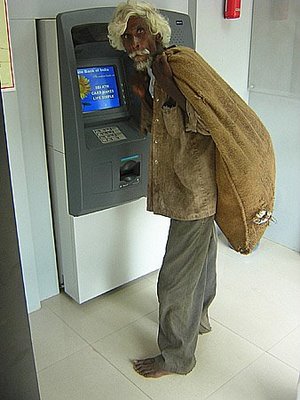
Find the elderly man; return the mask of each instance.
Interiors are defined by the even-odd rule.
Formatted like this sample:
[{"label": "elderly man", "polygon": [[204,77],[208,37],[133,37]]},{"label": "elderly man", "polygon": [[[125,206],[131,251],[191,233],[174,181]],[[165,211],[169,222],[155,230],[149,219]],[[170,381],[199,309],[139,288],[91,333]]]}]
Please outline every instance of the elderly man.
[{"label": "elderly man", "polygon": [[195,351],[199,334],[211,331],[208,314],[208,308],[216,294],[216,264],[217,244],[214,220],[217,196],[215,172],[215,145],[201,118],[176,85],[168,58],[177,51],[176,47],[168,49],[171,33],[169,23],[152,5],[128,0],[117,7],[108,28],[110,44],[118,50],[125,50],[136,68],[136,75],[132,85],[134,93],[140,97],[142,105],[142,129],[151,131],[152,143],[149,167],[147,209],[153,212],[170,218],[170,229],[165,254],[158,278],[159,321],[158,342],[160,352],[157,356],[132,362],[137,373],[147,377],[157,378],[171,373],[188,374],[196,364]]}]

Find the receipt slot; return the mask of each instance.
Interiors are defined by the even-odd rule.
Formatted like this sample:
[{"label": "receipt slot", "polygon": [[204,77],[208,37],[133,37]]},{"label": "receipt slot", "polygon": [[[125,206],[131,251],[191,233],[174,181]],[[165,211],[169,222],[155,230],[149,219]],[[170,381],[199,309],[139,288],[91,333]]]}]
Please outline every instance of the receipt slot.
[{"label": "receipt slot", "polygon": [[[140,107],[138,99],[132,94],[129,83],[129,77],[133,70],[132,62],[126,53],[112,49],[107,40],[107,26],[114,12],[112,7],[72,11],[60,14],[54,19],[44,19],[37,21],[37,30],[42,98],[48,166],[59,279],[62,289],[77,302],[82,303],[159,268],[164,254],[169,225],[169,219],[146,212],[147,171],[148,158],[151,135],[142,135],[140,131]],[[180,44],[192,47],[192,34],[188,15],[167,11],[162,12],[169,18],[172,29],[172,44]]]}]

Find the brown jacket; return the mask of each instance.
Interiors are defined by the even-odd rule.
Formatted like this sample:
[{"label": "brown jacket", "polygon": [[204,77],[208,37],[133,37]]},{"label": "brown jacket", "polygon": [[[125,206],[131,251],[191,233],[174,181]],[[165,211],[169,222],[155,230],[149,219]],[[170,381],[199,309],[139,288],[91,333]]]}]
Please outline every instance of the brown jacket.
[{"label": "brown jacket", "polygon": [[164,107],[167,97],[165,92],[155,84],[154,89],[153,116],[143,108],[143,130],[151,131],[152,141],[149,164],[147,209],[155,213],[179,220],[195,220],[214,215],[216,211],[216,197],[217,199],[215,172],[215,145],[200,119],[188,102],[186,114],[177,106],[170,108]]}]

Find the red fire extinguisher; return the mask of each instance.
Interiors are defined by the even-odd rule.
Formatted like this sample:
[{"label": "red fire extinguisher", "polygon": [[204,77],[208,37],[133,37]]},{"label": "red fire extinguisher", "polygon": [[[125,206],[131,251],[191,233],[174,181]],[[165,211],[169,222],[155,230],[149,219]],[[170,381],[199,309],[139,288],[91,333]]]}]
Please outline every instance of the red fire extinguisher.
[{"label": "red fire extinguisher", "polygon": [[225,0],[225,4],[224,17],[226,19],[236,19],[240,17],[241,5],[241,0]]}]

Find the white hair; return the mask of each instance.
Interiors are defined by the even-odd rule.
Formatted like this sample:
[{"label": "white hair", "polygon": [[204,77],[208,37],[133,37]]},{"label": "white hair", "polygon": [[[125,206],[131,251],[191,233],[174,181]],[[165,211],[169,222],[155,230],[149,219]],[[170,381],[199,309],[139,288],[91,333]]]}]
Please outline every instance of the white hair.
[{"label": "white hair", "polygon": [[134,0],[129,0],[126,2],[120,3],[116,8],[112,19],[108,26],[108,38],[112,47],[118,50],[125,50],[122,41],[122,36],[126,29],[129,18],[133,16],[137,17],[141,17],[145,19],[149,28],[150,33],[155,36],[155,35],[159,34],[161,38],[162,47],[166,47],[169,45],[171,34],[171,29],[169,23],[166,18],[159,13],[154,6],[145,2],[138,2]]}]

